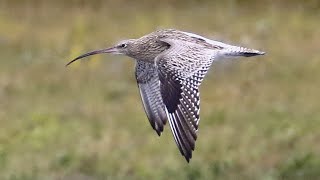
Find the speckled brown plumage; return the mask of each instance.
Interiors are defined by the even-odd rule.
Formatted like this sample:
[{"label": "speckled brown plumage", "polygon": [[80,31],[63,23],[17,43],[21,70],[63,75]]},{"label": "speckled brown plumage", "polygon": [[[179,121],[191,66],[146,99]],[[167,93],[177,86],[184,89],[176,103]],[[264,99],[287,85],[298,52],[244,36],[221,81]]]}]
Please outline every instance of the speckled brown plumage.
[{"label": "speckled brown plumage", "polygon": [[192,156],[192,152],[195,148],[195,142],[197,138],[197,134],[200,117],[200,98],[199,87],[208,70],[213,62],[225,58],[239,56],[247,57],[251,56],[262,55],[265,53],[252,49],[230,45],[220,42],[211,40],[195,34],[172,29],[163,29],[151,33],[137,39],[131,39],[122,41],[113,47],[89,52],[78,57],[67,64],[68,65],[77,60],[87,56],[102,53],[124,54],[136,60],[136,67],[135,74],[144,108],[148,119],[152,127],[157,133],[160,136],[167,121],[168,121],[177,145],[181,153],[189,163]]}]

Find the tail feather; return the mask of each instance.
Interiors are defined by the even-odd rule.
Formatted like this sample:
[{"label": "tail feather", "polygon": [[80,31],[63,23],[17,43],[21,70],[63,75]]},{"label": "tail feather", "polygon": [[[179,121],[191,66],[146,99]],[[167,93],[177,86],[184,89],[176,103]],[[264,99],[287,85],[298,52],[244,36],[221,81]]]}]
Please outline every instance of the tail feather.
[{"label": "tail feather", "polygon": [[253,49],[245,48],[244,47],[232,46],[232,47],[224,49],[223,51],[223,55],[226,56],[241,56],[248,57],[260,55],[264,55],[266,53],[264,52]]}]

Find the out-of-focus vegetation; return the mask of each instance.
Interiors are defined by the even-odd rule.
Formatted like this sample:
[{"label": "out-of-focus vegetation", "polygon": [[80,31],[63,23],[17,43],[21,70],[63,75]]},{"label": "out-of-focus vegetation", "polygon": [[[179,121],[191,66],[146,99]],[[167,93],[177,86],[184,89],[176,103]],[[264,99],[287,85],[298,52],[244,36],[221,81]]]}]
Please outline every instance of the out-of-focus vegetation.
[{"label": "out-of-focus vegetation", "polygon": [[[89,1],[37,1],[9,0],[0,2],[0,179],[20,180],[71,179],[96,180],[105,179],[286,179],[320,179],[320,59],[319,50],[320,44],[319,1],[241,1],[231,0],[215,2],[209,1],[137,1],[105,1],[101,0]],[[215,63],[201,88],[202,94],[202,106],[199,136],[193,158],[188,165],[177,149],[168,126],[160,139],[151,128],[143,111],[133,73],[133,61],[125,57],[99,55],[65,68],[65,63],[80,54],[90,50],[109,46],[121,39],[138,37],[159,28],[174,28],[198,33],[215,39],[259,49],[267,52],[267,56]]]}]

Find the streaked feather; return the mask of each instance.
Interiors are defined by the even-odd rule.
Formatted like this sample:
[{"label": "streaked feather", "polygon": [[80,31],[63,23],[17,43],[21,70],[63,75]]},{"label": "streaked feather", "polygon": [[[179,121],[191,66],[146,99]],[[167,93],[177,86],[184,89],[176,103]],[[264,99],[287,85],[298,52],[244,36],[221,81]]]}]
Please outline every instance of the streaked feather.
[{"label": "streaked feather", "polygon": [[178,40],[167,39],[161,40],[171,45],[169,49],[165,51],[156,58],[156,62],[159,74],[159,78],[161,83],[160,88],[163,99],[169,119],[170,126],[179,149],[188,162],[192,156],[192,151],[194,150],[197,137],[198,124],[200,119],[200,100],[199,87],[212,62],[214,53],[210,50],[203,50],[204,47]]},{"label": "streaked feather", "polygon": [[160,136],[165,124],[166,124],[167,118],[165,111],[165,106],[162,99],[160,89],[160,83],[157,71],[154,64],[152,63],[145,62],[141,61],[137,61],[136,65],[136,69],[135,73],[140,93],[141,97],[144,107],[146,113],[149,121],[152,127],[157,133]]}]

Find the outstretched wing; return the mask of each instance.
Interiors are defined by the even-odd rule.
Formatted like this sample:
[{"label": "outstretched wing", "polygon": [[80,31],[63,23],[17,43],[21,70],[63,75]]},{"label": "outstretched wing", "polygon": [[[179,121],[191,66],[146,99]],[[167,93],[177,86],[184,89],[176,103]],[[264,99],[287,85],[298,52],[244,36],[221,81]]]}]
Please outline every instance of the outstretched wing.
[{"label": "outstretched wing", "polygon": [[166,107],[166,111],[171,129],[177,145],[181,153],[186,159],[188,162],[192,156],[192,151],[194,150],[197,137],[198,124],[200,119],[199,115],[200,109],[199,87],[204,77],[212,63],[213,57],[213,51],[205,49],[198,45],[178,40],[165,39],[163,41],[171,45],[169,49],[161,54],[156,58],[156,62],[160,81],[161,83],[160,88],[164,103]]},{"label": "outstretched wing", "polygon": [[166,124],[167,118],[165,111],[165,106],[162,99],[160,91],[160,83],[157,70],[156,71],[155,64],[141,61],[137,60],[135,74],[137,81],[141,97],[144,107],[146,113],[149,121],[151,125],[156,132],[160,136],[164,126]]}]

